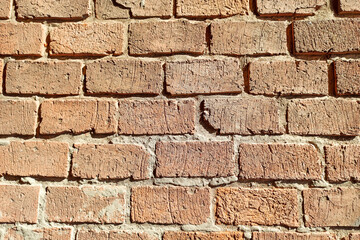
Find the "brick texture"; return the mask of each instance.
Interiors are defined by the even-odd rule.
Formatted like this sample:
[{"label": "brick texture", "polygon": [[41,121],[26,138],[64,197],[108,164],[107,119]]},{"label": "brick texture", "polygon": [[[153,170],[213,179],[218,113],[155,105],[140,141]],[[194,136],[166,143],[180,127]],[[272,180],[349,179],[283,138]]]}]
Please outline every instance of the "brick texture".
[{"label": "brick texture", "polygon": [[10,16],[10,14],[12,2],[11,0],[0,0],[0,19],[8,19]]},{"label": "brick texture", "polygon": [[115,0],[116,3],[122,7],[129,9],[130,9],[131,15],[134,17],[159,17],[168,18],[172,16],[173,12],[173,0],[147,0],[146,2],[142,2],[138,0]]},{"label": "brick texture", "polygon": [[130,12],[128,9],[119,7],[114,4],[113,0],[103,0],[99,1],[95,1],[95,7],[96,17],[99,19],[109,20],[112,19],[125,19],[130,17]]},{"label": "brick texture", "polygon": [[40,228],[36,229],[16,228],[16,227],[7,230],[4,237],[4,240],[24,240],[32,238],[34,239],[49,240],[71,240],[72,230],[71,228]]},{"label": "brick texture", "polygon": [[314,15],[317,9],[321,7],[326,5],[326,0],[305,0],[301,1],[295,0],[256,0],[257,10],[260,15],[271,16],[287,16],[298,15],[302,16],[307,15]]},{"label": "brick texture", "polygon": [[265,232],[255,232],[254,231],[252,240],[265,240],[269,239],[276,240],[334,240],[336,239],[334,235],[327,233],[291,233]]},{"label": "brick texture", "polygon": [[358,80],[360,77],[360,61],[337,61],[335,62],[336,84],[336,91],[337,95],[359,95],[360,93],[360,84]]},{"label": "brick texture", "polygon": [[352,13],[360,13],[360,2],[359,2],[355,0],[338,0],[339,8],[339,13],[343,14]]},{"label": "brick texture", "polygon": [[360,238],[360,233],[350,233],[349,235],[341,239],[342,240],[359,240]]},{"label": "brick texture", "polygon": [[195,232],[165,232],[163,236],[163,240],[224,240],[222,239],[231,240],[243,240],[243,233],[239,232],[213,232],[209,233]]},{"label": "brick texture", "polygon": [[128,232],[122,231],[115,231],[117,230],[111,231],[103,231],[85,230],[81,230],[77,232],[76,239],[79,240],[97,239],[98,240],[125,240],[129,239],[134,240],[155,240],[156,238],[149,234],[145,233]]}]

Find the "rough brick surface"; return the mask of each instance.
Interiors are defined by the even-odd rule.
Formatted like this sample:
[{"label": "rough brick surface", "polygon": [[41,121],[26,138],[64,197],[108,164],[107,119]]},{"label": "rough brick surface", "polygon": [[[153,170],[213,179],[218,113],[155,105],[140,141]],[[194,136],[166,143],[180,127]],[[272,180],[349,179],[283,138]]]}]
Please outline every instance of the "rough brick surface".
[{"label": "rough brick surface", "polygon": [[77,232],[76,239],[79,240],[87,240],[91,239],[102,240],[149,240],[155,240],[156,238],[149,234],[144,232],[140,233],[135,232],[117,231],[116,230],[112,231],[104,231],[84,230],[80,230]]},{"label": "rough brick surface", "polygon": [[95,1],[95,7],[96,17],[99,19],[125,19],[130,17],[130,13],[128,9],[121,8],[118,6],[114,4],[113,0],[102,0],[100,1]]},{"label": "rough brick surface", "polygon": [[11,6],[12,0],[0,0],[0,19],[8,19],[10,16]]},{"label": "rough brick surface", "polygon": [[97,61],[87,64],[86,77],[86,88],[88,93],[103,94],[160,94],[163,87],[163,70],[161,61],[133,60],[114,60]]},{"label": "rough brick surface", "polygon": [[134,17],[164,17],[168,18],[172,16],[173,12],[173,0],[148,0],[144,1],[138,0],[115,0],[115,1],[119,6],[130,9],[131,15]]},{"label": "rough brick surface", "polygon": [[316,100],[310,99],[312,100],[294,100],[289,103],[288,110],[288,126],[290,134],[305,135],[317,135],[340,136],[357,136],[360,132],[360,115],[359,108],[360,106],[358,101],[339,99]]},{"label": "rough brick surface", "polygon": [[195,104],[193,100],[119,100],[119,119],[118,130],[119,134],[131,134],[135,135],[156,134],[180,134],[193,133],[195,129]]},{"label": "rough brick surface", "polygon": [[287,40],[286,31],[287,25],[283,22],[251,22],[240,21],[236,22],[217,22],[211,24],[211,53],[215,54],[232,55],[262,55],[283,54],[287,53]]},{"label": "rough brick surface", "polygon": [[156,147],[157,164],[156,173],[156,177],[222,177],[231,176],[235,173],[234,150],[233,142],[157,142]]},{"label": "rough brick surface", "polygon": [[284,130],[279,121],[279,107],[277,102],[273,99],[236,98],[235,99],[219,98],[217,99],[204,100],[204,115],[205,119],[210,125],[212,127],[220,132],[220,134],[236,134],[247,135],[270,134],[281,134]]},{"label": "rough brick surface", "polygon": [[298,15],[314,15],[317,9],[323,6],[326,6],[326,0],[300,0],[302,1],[296,0],[257,0],[256,2],[258,14],[263,15],[276,16],[281,15],[285,16]]},{"label": "rough brick surface", "polygon": [[4,240],[25,240],[29,239],[54,240],[71,240],[72,230],[71,228],[46,228],[30,229],[18,227],[17,229],[16,227],[7,230],[4,237]]},{"label": "rough brick surface", "polygon": [[268,239],[275,240],[334,240],[336,239],[334,235],[327,233],[289,233],[283,232],[285,233],[273,232],[254,232],[253,235],[252,240],[270,240]]},{"label": "rough brick surface", "polygon": [[239,159],[240,171],[240,177],[247,179],[257,179],[304,180],[321,179],[321,163],[318,158],[318,154],[314,146],[309,144],[249,144],[245,143],[240,145],[240,155]]},{"label": "rough brick surface", "polygon": [[203,54],[206,48],[206,24],[202,22],[193,23],[188,21],[178,20],[177,21],[139,22],[129,24],[129,51],[130,55],[163,55],[184,53],[191,54]]},{"label": "rough brick surface", "polygon": [[79,100],[47,100],[42,103],[40,109],[41,114],[40,133],[43,134],[54,134],[69,133],[78,134],[92,131],[97,134],[110,134],[115,132],[117,124],[116,119],[117,102],[113,100],[87,100],[83,99]]},{"label": "rough brick surface", "polygon": [[239,232],[212,232],[208,233],[196,232],[165,232],[163,236],[163,240],[243,240],[243,233]]},{"label": "rough brick surface", "polygon": [[194,224],[196,225],[205,223],[210,216],[210,192],[208,188],[197,188],[175,187],[154,187],[143,186],[132,188],[131,199],[131,221],[138,223],[174,224]]},{"label": "rough brick surface", "polygon": [[360,13],[360,2],[356,0],[338,0],[339,2],[339,11],[341,14],[352,13]]},{"label": "rough brick surface", "polygon": [[304,196],[305,222],[305,226],[332,226],[355,227],[359,227],[360,205],[360,188],[338,188],[330,189],[312,189],[304,190],[303,194]]},{"label": "rough brick surface", "polygon": [[88,178],[111,179],[117,179],[132,178],[137,180],[149,178],[148,170],[150,154],[145,151],[142,147],[136,145],[124,144],[106,144],[102,145],[88,144],[76,144],[75,147],[78,150],[73,154],[72,171],[73,177]]},{"label": "rough brick surface", "polygon": [[341,239],[342,240],[360,240],[360,233],[350,233],[349,235]]},{"label": "rough brick surface", "polygon": [[54,61],[44,62],[22,61],[15,61],[6,63],[6,74],[5,85],[6,93],[15,94],[29,94],[52,95],[74,95],[79,94],[81,83],[82,67],[80,62],[60,62]]},{"label": "rough brick surface", "polygon": [[195,59],[197,60],[171,61],[166,62],[165,74],[166,76],[166,91],[173,95],[207,94],[234,93],[242,93],[244,79],[242,71],[239,61],[236,59],[228,59],[224,60],[220,59]]},{"label": "rough brick surface", "polygon": [[324,95],[328,94],[328,68],[326,62],[314,61],[258,61],[250,63],[249,68],[250,73],[249,84],[249,90],[251,94],[274,95]]},{"label": "rough brick surface", "polygon": [[335,62],[336,84],[336,93],[339,95],[359,95],[360,93],[360,61],[337,61]]},{"label": "rough brick surface", "polygon": [[55,27],[50,30],[50,54],[54,56],[72,56],[76,55],[85,56],[103,56],[112,54],[115,55],[121,55],[123,52],[123,46],[125,29],[122,23],[64,23],[59,26]]},{"label": "rough brick surface", "polygon": [[30,223],[36,223],[38,214],[38,203],[40,187],[36,186],[27,186],[5,185],[0,185],[0,210],[1,214],[0,219],[0,223],[13,223],[17,222]]},{"label": "rough brick surface", "polygon": [[109,186],[87,186],[77,187],[69,186],[65,187],[59,186],[54,186],[52,187],[47,187],[46,194],[46,212],[47,220],[53,222],[78,223],[78,222],[99,223],[124,223],[125,193],[125,187]]}]

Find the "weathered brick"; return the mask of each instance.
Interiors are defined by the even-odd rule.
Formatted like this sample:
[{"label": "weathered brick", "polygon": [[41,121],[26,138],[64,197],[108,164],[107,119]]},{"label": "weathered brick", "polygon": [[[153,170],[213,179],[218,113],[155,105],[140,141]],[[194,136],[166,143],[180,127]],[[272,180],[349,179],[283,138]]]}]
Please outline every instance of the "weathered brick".
[{"label": "weathered brick", "polygon": [[214,129],[218,130],[220,134],[237,134],[246,135],[269,134],[281,134],[284,130],[279,121],[279,107],[277,101],[273,99],[238,98],[234,99],[222,98],[217,99],[209,99],[204,101],[204,118]]},{"label": "weathered brick", "polygon": [[335,146],[325,146],[326,166],[326,176],[328,180],[337,182],[344,181],[349,181],[351,180],[360,181],[360,145],[337,145]]},{"label": "weathered brick", "polygon": [[154,54],[158,55],[163,54],[163,55],[183,53],[196,54],[202,54],[206,49],[206,23],[202,22],[190,23],[192,22],[181,20],[175,21],[161,21],[143,22],[131,23],[129,26],[129,55],[150,55]]},{"label": "weathered brick", "polygon": [[121,55],[123,52],[123,46],[125,29],[122,23],[64,23],[57,27],[50,29],[50,55],[57,56],[72,56],[76,55],[87,56],[103,56],[112,54],[115,55]]},{"label": "weathered brick", "polygon": [[11,12],[11,10],[12,0],[0,0],[0,19],[6,19],[10,18]]},{"label": "weathered brick", "polygon": [[99,1],[95,1],[95,7],[96,17],[99,19],[125,19],[130,18],[130,13],[128,9],[121,8],[118,6],[114,5],[114,4],[113,0],[103,0]]},{"label": "weathered brick", "polygon": [[195,104],[193,100],[119,100],[119,134],[126,134],[139,135],[150,134],[177,134],[194,133],[195,129]]},{"label": "weathered brick", "polygon": [[167,61],[165,71],[166,79],[166,89],[170,94],[175,95],[206,94],[233,93],[242,93],[244,79],[242,70],[239,61],[236,59],[194,59],[192,60],[185,60]]},{"label": "weathered brick", "polygon": [[318,154],[314,146],[309,144],[280,144],[276,143],[270,144],[240,144],[240,154],[239,158],[240,170],[240,177],[247,179],[258,179],[291,180],[317,180],[321,179],[321,163],[318,158]]},{"label": "weathered brick", "polygon": [[39,197],[40,187],[36,186],[27,186],[5,185],[0,185],[0,213],[1,211],[0,219],[0,223],[13,223],[17,222],[32,223],[36,223],[38,215],[38,203]]},{"label": "weathered brick", "polygon": [[360,233],[358,233],[354,232],[356,233],[351,233],[347,236],[343,238],[340,239],[342,240],[360,240]]},{"label": "weathered brick", "polygon": [[198,232],[165,232],[163,236],[163,240],[243,240],[243,233],[241,232],[210,232],[206,233]]},{"label": "weathered brick", "polygon": [[4,92],[3,91],[2,87],[3,83],[2,79],[4,79],[4,63],[3,59],[0,59],[0,77],[1,81],[0,82],[1,82],[0,87],[0,93]]},{"label": "weathered brick", "polygon": [[251,94],[280,95],[326,95],[328,92],[328,68],[326,62],[314,61],[270,61],[268,62],[262,61],[251,62],[249,66],[250,75],[249,82],[249,90]]},{"label": "weathered brick", "polygon": [[253,232],[252,236],[252,240],[270,240],[268,239],[275,240],[334,240],[336,239],[334,235],[327,233],[305,233],[285,232],[279,233],[281,232]]},{"label": "weathered brick", "polygon": [[156,177],[225,177],[234,175],[235,171],[234,150],[234,146],[233,142],[157,142],[156,147],[157,164],[156,173]]},{"label": "weathered brick", "polygon": [[117,106],[116,101],[110,100],[88,100],[82,99],[78,100],[72,99],[74,100],[45,100],[41,105],[40,110],[41,114],[40,133],[43,134],[52,134],[71,133],[76,134],[93,131],[97,134],[111,134],[116,132],[117,123],[116,120],[116,114]]},{"label": "weathered brick", "polygon": [[176,187],[158,187],[142,186],[132,188],[131,203],[131,218],[132,222],[141,223],[170,224],[192,224],[196,225],[205,223],[210,215],[210,192],[208,188],[198,188]]},{"label": "weathered brick", "polygon": [[339,12],[340,14],[353,13],[359,13],[360,11],[360,2],[356,0],[338,0],[339,2]]},{"label": "weathered brick", "polygon": [[306,21],[294,21],[294,48],[296,53],[313,54],[344,53],[360,52],[360,41],[357,40],[360,36],[360,20],[352,19],[340,19],[335,20]]},{"label": "weathered brick", "polygon": [[337,61],[335,62],[336,84],[336,94],[339,95],[359,95],[360,93],[360,81],[359,83],[360,75],[360,61]]},{"label": "weathered brick", "polygon": [[52,95],[74,95],[79,94],[81,85],[82,67],[80,62],[61,62],[53,61],[45,62],[23,61],[14,61],[6,63],[6,74],[5,85],[6,93],[15,94],[29,94]]},{"label": "weathered brick", "polygon": [[316,188],[304,190],[303,194],[304,196],[305,222],[305,226],[316,226],[320,227],[325,226],[359,227],[360,205],[360,189],[356,188],[339,188],[334,189],[316,189]]},{"label": "weathered brick", "polygon": [[76,187],[72,186],[62,187],[55,186],[53,187],[47,187],[46,194],[46,212],[47,220],[53,222],[76,223],[86,222],[87,223],[124,223],[125,199],[125,188],[116,186],[86,186]]},{"label": "weathered brick", "polygon": [[15,0],[17,17],[23,19],[23,18],[32,19],[72,19],[70,20],[82,19],[88,17],[90,13],[90,0],[81,0],[65,2],[56,0]]},{"label": "weathered brick", "polygon": [[178,0],[176,8],[176,15],[179,17],[225,17],[239,14],[244,15],[248,13],[249,6],[248,1],[244,0],[219,0],[221,1],[213,0],[208,1],[198,0]]},{"label": "weathered brick", "polygon": [[287,16],[298,15],[302,16],[313,15],[315,14],[316,10],[323,6],[326,6],[326,0],[301,0],[303,1],[295,0],[257,0],[256,4],[257,6],[257,10],[260,15],[275,16]]},{"label": "weathered brick", "polygon": [[31,100],[0,100],[0,107],[1,110],[0,115],[0,135],[35,135],[36,126],[37,118],[37,106],[35,101]]},{"label": "weathered brick", "polygon": [[287,40],[286,31],[287,25],[283,22],[251,22],[239,21],[237,22],[217,22],[211,24],[211,33],[212,37],[211,42],[211,53],[215,54],[234,55],[262,55],[285,54],[287,53]]},{"label": "weathered brick", "polygon": [[117,230],[109,231],[102,231],[88,230],[82,229],[77,232],[77,240],[87,240],[91,239],[102,240],[149,240],[156,240],[153,236],[149,234],[144,232],[140,233],[123,231],[115,231]]},{"label": "weathered brick", "polygon": [[7,22],[5,23],[0,23],[0,55],[4,55],[37,56],[41,56],[42,52],[44,48],[45,40],[46,36],[44,28],[41,23],[13,23]]},{"label": "weathered brick", "polygon": [[16,227],[7,230],[4,237],[4,240],[26,240],[30,239],[53,240],[71,240],[72,230],[71,228],[46,228],[30,229],[22,227]]},{"label": "weathered brick", "polygon": [[94,62],[87,64],[86,77],[86,88],[88,93],[115,94],[160,94],[163,87],[163,70],[161,61],[135,60],[119,60],[113,59],[111,60],[103,60]]},{"label": "weathered brick", "polygon": [[240,225],[281,225],[293,227],[299,226],[299,216],[298,207],[297,190],[293,189],[257,189],[235,188],[218,188],[216,196],[216,211],[215,215],[217,224]]},{"label": "weathered brick", "polygon": [[139,0],[115,0],[116,3],[125,8],[130,9],[131,15],[131,16],[136,17],[171,17],[173,13],[173,0],[146,0],[146,2]]},{"label": "weathered brick", "polygon": [[145,151],[143,147],[135,145],[125,144],[75,144],[76,151],[73,154],[73,159],[72,172],[73,176],[83,178],[115,179],[121,179],[130,178],[138,180],[143,179],[148,179],[149,175],[148,170],[150,154]]},{"label": "weathered brick", "polygon": [[288,106],[288,125],[289,133],[300,135],[309,135],[348,136],[355,136],[360,134],[360,103],[357,101],[338,99],[315,100],[313,99],[309,100],[292,100]]}]

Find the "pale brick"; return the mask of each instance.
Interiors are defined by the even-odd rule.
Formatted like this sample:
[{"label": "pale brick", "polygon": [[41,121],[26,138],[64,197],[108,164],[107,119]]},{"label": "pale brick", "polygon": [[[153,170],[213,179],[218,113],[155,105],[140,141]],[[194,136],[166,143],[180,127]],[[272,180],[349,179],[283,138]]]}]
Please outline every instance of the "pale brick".
[{"label": "pale brick", "polygon": [[125,19],[130,18],[130,13],[128,9],[120,8],[121,7],[115,5],[113,1],[114,0],[102,0],[98,1],[95,1],[95,7],[96,17],[99,19]]},{"label": "pale brick", "polygon": [[211,232],[207,233],[197,232],[165,232],[163,236],[163,240],[243,240],[243,233],[241,232]]},{"label": "pale brick", "polygon": [[172,16],[173,12],[173,0],[148,0],[144,1],[140,0],[115,0],[116,3],[125,8],[130,9],[131,15],[133,17],[164,17],[168,18]]},{"label": "pale brick", "polygon": [[0,0],[0,19],[6,19],[10,18],[11,12],[12,0]]},{"label": "pale brick", "polygon": [[44,228],[32,229],[21,227],[16,227],[14,228],[8,229],[5,234],[4,240],[28,240],[32,239],[41,240],[71,240],[72,230],[71,228]]},{"label": "pale brick", "polygon": [[88,230],[82,229],[77,232],[77,240],[87,240],[91,239],[102,240],[153,240],[158,239],[145,232],[137,233],[138,232],[120,231],[115,231],[117,230],[109,231],[102,231]]},{"label": "pale brick", "polygon": [[307,233],[281,232],[283,233],[277,232],[254,232],[253,235],[252,240],[303,240],[334,240],[336,239],[334,235],[327,233]]},{"label": "pale brick", "polygon": [[335,62],[336,84],[336,94],[339,95],[359,95],[360,93],[360,61],[337,61]]},{"label": "pale brick", "polygon": [[353,13],[360,13],[360,2],[357,0],[338,0],[339,2],[339,12],[340,14]]},{"label": "pale brick", "polygon": [[351,233],[347,236],[341,239],[342,240],[360,240],[360,233],[358,233],[354,232],[356,233]]},{"label": "pale brick", "polygon": [[293,16],[291,15],[303,16],[314,15],[317,10],[321,7],[326,6],[327,1],[325,0],[268,0],[257,0],[256,4],[257,6],[257,10],[260,15],[273,16]]}]

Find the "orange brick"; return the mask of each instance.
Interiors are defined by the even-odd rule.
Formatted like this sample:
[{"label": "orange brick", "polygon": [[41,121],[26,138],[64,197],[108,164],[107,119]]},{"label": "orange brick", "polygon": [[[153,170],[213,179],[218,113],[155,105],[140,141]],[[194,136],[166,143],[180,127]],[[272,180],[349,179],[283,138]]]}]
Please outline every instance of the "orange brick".
[{"label": "orange brick", "polygon": [[7,230],[4,237],[4,240],[25,240],[33,238],[33,239],[50,240],[71,240],[72,230],[71,228],[47,228],[29,229],[21,227],[16,228],[16,227]]},{"label": "orange brick", "polygon": [[91,239],[102,240],[153,240],[158,239],[151,235],[144,232],[140,233],[124,231],[115,231],[117,230],[111,231],[102,231],[88,230],[82,229],[77,232],[77,240],[87,240]]},{"label": "orange brick", "polygon": [[9,19],[11,14],[11,12],[12,0],[0,0],[0,19]]},{"label": "orange brick", "polygon": [[165,232],[163,236],[163,240],[225,240],[223,239],[230,240],[243,240],[243,233],[239,232],[212,232],[208,233],[196,232]]},{"label": "orange brick", "polygon": [[99,19],[123,19],[130,18],[130,13],[129,9],[120,8],[120,7],[115,5],[113,1],[114,0],[103,0],[99,1],[95,1],[95,7],[96,17]]},{"label": "orange brick", "polygon": [[359,95],[360,93],[360,84],[358,80],[360,77],[360,61],[337,61],[335,62],[336,84],[336,94],[339,95]]},{"label": "orange brick", "polygon": [[173,0],[146,0],[146,2],[142,2],[138,0],[115,0],[116,3],[122,7],[128,9],[130,9],[131,15],[131,16],[136,17],[165,17],[167,18],[172,16],[173,12]]},{"label": "orange brick", "polygon": [[281,233],[277,232],[255,232],[254,231],[252,240],[267,240],[271,239],[276,240],[334,240],[336,239],[334,235],[327,233],[301,233],[285,232]]},{"label": "orange brick", "polygon": [[360,240],[360,233],[350,233],[349,235],[341,239],[342,240]]},{"label": "orange brick", "polygon": [[294,15],[301,16],[314,15],[317,10],[318,9],[323,6],[326,6],[326,0],[305,0],[301,1],[295,0],[257,0],[256,4],[257,6],[257,10],[260,15],[271,16],[290,16]]},{"label": "orange brick", "polygon": [[356,0],[338,0],[339,8],[339,13],[341,14],[345,14],[349,13],[350,14],[355,13],[359,14],[360,12],[360,2]]}]

